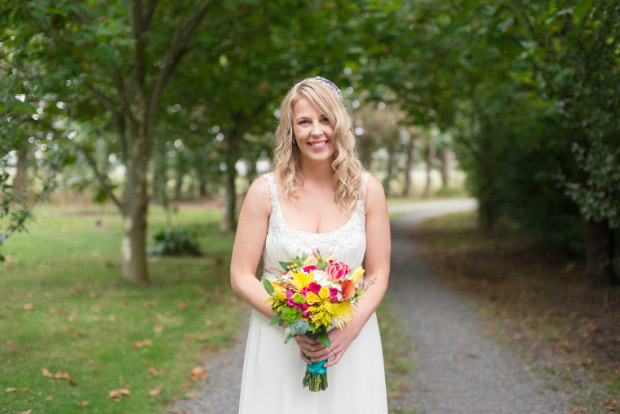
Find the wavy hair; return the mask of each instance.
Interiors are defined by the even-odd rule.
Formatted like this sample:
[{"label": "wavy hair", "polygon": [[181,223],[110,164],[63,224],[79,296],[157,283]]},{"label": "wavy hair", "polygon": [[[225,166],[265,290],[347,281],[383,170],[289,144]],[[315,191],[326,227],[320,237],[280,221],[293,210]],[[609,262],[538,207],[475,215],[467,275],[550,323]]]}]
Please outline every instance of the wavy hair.
[{"label": "wavy hair", "polygon": [[287,94],[280,107],[280,120],[276,132],[276,147],[274,151],[274,173],[286,197],[292,200],[296,197],[295,192],[301,186],[303,179],[301,168],[301,154],[293,136],[293,107],[302,98],[308,99],[321,113],[327,117],[333,129],[332,140],[335,150],[332,165],[334,172],[334,183],[336,190],[335,201],[341,211],[351,213],[354,209],[360,193],[361,188],[363,168],[356,155],[355,147],[356,141],[352,128],[352,122],[350,116],[336,91],[314,78],[307,78],[296,84]]}]

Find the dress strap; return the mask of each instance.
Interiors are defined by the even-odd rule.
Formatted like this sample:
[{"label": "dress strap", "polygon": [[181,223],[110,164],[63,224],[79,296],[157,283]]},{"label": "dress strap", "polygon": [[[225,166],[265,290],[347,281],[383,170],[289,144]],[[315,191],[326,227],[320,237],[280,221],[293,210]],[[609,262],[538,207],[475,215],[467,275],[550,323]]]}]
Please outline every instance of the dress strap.
[{"label": "dress strap", "polygon": [[365,171],[362,174],[361,179],[361,183],[360,187],[358,205],[361,210],[361,211],[365,213],[365,203],[367,191],[368,182],[371,175],[369,172]]},{"label": "dress strap", "polygon": [[264,174],[261,176],[264,177],[268,183],[270,191],[270,204],[271,202],[272,212],[275,207],[276,207],[278,196],[277,191],[277,187],[275,179],[273,172],[268,173]]}]

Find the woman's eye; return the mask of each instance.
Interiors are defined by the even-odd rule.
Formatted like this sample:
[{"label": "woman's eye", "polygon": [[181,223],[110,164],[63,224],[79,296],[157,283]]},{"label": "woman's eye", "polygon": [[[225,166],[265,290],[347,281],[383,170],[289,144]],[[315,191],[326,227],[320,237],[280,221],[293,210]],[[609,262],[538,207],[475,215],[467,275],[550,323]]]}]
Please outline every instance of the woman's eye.
[{"label": "woman's eye", "polygon": [[326,117],[324,117],[320,120],[323,122],[329,122],[329,119]]},{"label": "woman's eye", "polygon": [[301,120],[297,123],[300,125],[307,123],[307,120]]}]

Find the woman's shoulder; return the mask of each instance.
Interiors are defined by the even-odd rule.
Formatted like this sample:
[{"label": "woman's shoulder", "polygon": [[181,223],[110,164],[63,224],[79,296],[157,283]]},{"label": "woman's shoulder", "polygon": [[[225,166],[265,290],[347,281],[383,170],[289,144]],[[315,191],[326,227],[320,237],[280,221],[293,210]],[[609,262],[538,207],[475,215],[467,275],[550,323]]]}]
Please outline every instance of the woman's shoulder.
[{"label": "woman's shoulder", "polygon": [[270,187],[268,182],[268,178],[264,175],[255,179],[249,187],[245,197],[244,204],[248,204],[269,214],[271,210],[270,195]]},{"label": "woman's shoulder", "polygon": [[377,209],[381,209],[387,205],[385,194],[383,187],[380,181],[375,176],[368,172],[365,172],[366,178],[365,177],[366,187],[365,201],[366,209],[367,213]]}]

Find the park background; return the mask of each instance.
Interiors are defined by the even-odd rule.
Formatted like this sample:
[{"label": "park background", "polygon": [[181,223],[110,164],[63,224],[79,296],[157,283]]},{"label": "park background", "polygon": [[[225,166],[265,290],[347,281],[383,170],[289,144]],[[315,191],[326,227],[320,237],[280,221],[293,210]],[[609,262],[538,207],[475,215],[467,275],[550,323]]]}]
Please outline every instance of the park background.
[{"label": "park background", "polygon": [[[6,0],[0,7],[0,157],[0,413],[163,412],[177,399],[194,395],[209,375],[198,363],[236,342],[246,308],[230,291],[228,268],[238,209],[249,183],[269,169],[279,103],[292,84],[308,76],[323,75],[339,85],[353,118],[360,159],[383,183],[391,207],[428,199],[471,196],[477,198],[478,210],[424,223],[417,237],[450,283],[473,298],[499,340],[516,351],[542,359],[540,374],[560,378],[576,413],[618,411],[620,351],[619,283],[620,265],[620,91],[619,46],[620,5],[614,1],[300,1],[198,1],[136,0],[132,1]],[[402,377],[416,363],[408,360],[408,341],[398,330],[398,321],[384,308],[382,317],[392,412],[415,412],[415,407],[398,408],[399,396],[412,390]],[[561,356],[550,363],[547,354]]]}]

